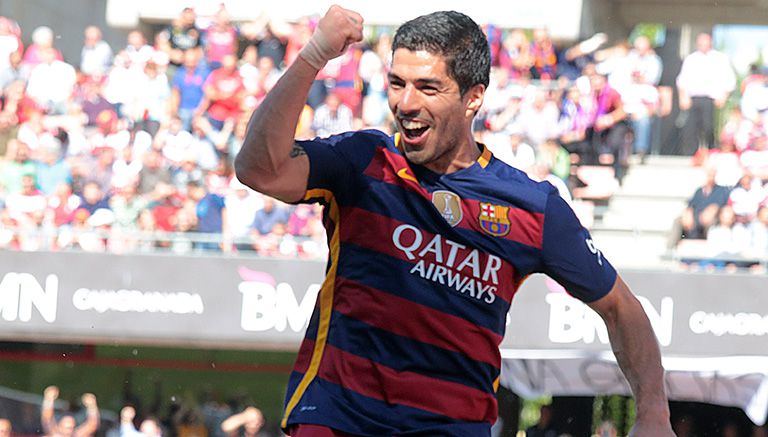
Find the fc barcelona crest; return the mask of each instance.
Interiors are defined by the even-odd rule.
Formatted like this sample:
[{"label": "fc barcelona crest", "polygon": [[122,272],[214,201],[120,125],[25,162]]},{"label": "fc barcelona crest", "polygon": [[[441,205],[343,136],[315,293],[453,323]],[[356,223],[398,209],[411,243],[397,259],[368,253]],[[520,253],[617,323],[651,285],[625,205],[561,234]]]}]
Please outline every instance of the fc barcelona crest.
[{"label": "fc barcelona crest", "polygon": [[437,190],[432,193],[432,203],[438,210],[449,225],[454,227],[461,222],[463,215],[459,196],[452,192],[443,190]]},{"label": "fc barcelona crest", "polygon": [[505,206],[495,205],[490,203],[480,202],[480,211],[478,219],[481,226],[484,231],[489,234],[498,237],[506,236],[510,230],[510,222],[508,217],[509,207]]}]

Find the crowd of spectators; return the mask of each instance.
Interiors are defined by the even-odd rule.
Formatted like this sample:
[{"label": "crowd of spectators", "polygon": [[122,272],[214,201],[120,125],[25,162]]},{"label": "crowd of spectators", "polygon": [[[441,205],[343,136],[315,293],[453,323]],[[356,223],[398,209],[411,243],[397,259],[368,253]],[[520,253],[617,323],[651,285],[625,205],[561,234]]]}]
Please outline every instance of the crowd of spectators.
[{"label": "crowd of spectators", "polygon": [[60,393],[58,386],[50,386],[44,389],[42,403],[39,407],[25,410],[25,412],[37,411],[37,415],[0,414],[0,437],[29,437],[42,435],[48,437],[93,437],[97,436],[114,437],[268,437],[279,434],[276,422],[268,425],[260,409],[233,399],[229,402],[221,402],[210,399],[199,402],[190,400],[172,403],[167,409],[157,405],[144,409],[138,400],[123,406],[115,419],[108,418],[109,412],[102,414],[95,395],[87,392],[81,396],[79,404],[72,402],[67,405],[59,400]]},{"label": "crowd of spectators", "polygon": [[[86,27],[80,60],[65,60],[55,46],[54,32],[45,25],[31,31],[32,44],[24,47],[22,30],[10,17],[0,19],[0,248],[97,251],[168,250],[187,252],[192,250],[249,251],[267,255],[322,257],[326,252],[320,207],[292,206],[262,196],[239,183],[233,175],[233,160],[244,139],[249,117],[310,37],[316,20],[307,17],[290,24],[267,20],[234,24],[223,3],[215,15],[199,17],[193,8],[185,8],[169,25],[149,37],[137,29],[128,33],[125,47],[112,47],[103,40],[99,27]],[[604,33],[571,45],[556,44],[544,28],[528,31],[485,26],[492,54],[492,80],[474,127],[477,136],[499,158],[529,174],[534,179],[551,181],[567,200],[588,182],[579,177],[578,167],[599,166],[609,169],[618,184],[626,173],[632,153],[642,158],[652,152],[654,121],[670,113],[672,89],[658,86],[663,66],[651,38],[642,34],[610,46]],[[295,133],[299,140],[365,127],[393,132],[386,100],[387,70],[391,54],[390,29],[376,28],[367,43],[353,46],[318,73]],[[727,82],[716,91],[703,89],[696,70],[729,78],[733,73],[717,51],[705,49],[707,35],[700,36],[698,58],[686,63],[678,79],[681,106],[693,135],[714,123],[712,108],[721,106],[732,90]],[[761,93],[767,89],[762,74],[743,89],[743,121],[763,114]],[[760,142],[743,143],[745,127],[733,117],[730,132],[749,169],[756,165]],[[704,137],[691,140],[715,148],[705,129]]]},{"label": "crowd of spectators", "polygon": [[[698,131],[704,134],[709,147],[698,149],[694,156],[694,165],[704,166],[707,176],[704,185],[696,190],[681,218],[681,245],[696,247],[696,239],[703,243],[703,250],[697,250],[700,261],[693,265],[699,267],[733,269],[739,267],[751,267],[762,271],[761,261],[768,257],[768,129],[768,112],[768,69],[754,67],[741,83],[741,97],[740,104],[728,112],[726,121],[719,134],[719,141],[713,142],[711,126]],[[712,89],[711,96],[715,106],[722,106],[723,94]],[[704,106],[703,112],[708,112],[706,98],[699,97],[699,104]]]}]

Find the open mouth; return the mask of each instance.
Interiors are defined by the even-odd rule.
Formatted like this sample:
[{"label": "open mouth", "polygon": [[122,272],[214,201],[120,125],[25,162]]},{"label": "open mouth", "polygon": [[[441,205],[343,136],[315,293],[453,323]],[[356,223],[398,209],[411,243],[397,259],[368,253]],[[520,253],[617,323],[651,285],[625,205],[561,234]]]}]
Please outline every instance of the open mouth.
[{"label": "open mouth", "polygon": [[431,127],[427,124],[422,122],[411,120],[401,120],[402,132],[407,140],[415,141],[421,138]]}]

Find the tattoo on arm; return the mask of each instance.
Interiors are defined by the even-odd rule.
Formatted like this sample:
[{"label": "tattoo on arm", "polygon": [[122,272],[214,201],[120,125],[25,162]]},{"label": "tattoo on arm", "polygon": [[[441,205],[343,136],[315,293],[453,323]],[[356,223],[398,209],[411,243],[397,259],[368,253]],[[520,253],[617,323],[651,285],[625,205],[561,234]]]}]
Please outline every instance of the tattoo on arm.
[{"label": "tattoo on arm", "polygon": [[306,151],[300,145],[296,144],[294,144],[290,153],[290,158],[295,158],[302,155],[306,155]]}]

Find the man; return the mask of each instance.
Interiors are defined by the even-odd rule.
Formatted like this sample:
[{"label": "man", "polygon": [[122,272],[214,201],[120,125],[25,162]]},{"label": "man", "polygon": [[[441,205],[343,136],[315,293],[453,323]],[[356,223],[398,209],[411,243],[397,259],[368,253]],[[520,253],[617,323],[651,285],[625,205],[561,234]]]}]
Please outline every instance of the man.
[{"label": "man", "polygon": [[679,96],[679,106],[681,111],[688,111],[688,116],[682,132],[682,154],[690,156],[694,154],[703,140],[704,146],[708,148],[714,148],[714,113],[715,107],[722,108],[736,85],[736,78],[732,69],[727,55],[712,49],[712,36],[706,33],[700,33],[696,39],[696,50],[685,58],[679,74],[676,80]]},{"label": "man", "polygon": [[90,76],[101,76],[106,74],[112,66],[113,52],[108,43],[102,39],[102,33],[99,27],[92,25],[84,29],[84,44],[81,50],[81,58],[80,69],[83,74]]},{"label": "man", "polygon": [[570,209],[549,184],[537,184],[497,159],[472,137],[471,126],[489,81],[490,55],[485,35],[473,20],[458,12],[437,12],[402,24],[394,39],[387,98],[400,134],[391,137],[377,131],[354,132],[311,141],[293,142],[293,132],[314,77],[328,60],[345,52],[345,47],[362,39],[362,16],[334,5],[319,22],[312,39],[255,112],[235,164],[239,179],[254,189],[289,202],[324,201],[331,263],[290,381],[282,426],[292,437],[353,435],[488,436],[497,415],[496,392],[500,370],[500,345],[511,298],[527,273],[547,272],[604,317],[619,361],[637,398],[636,436],[672,436],[658,345],[642,307],[595,246]]},{"label": "man", "polygon": [[262,435],[260,432],[265,422],[263,414],[259,409],[253,406],[249,406],[239,413],[234,414],[230,416],[221,423],[221,430],[231,437],[258,437]]},{"label": "man", "polygon": [[12,425],[10,420],[6,418],[0,418],[0,437],[11,437],[13,433],[12,429]]},{"label": "man", "polygon": [[162,437],[162,429],[156,417],[147,417],[142,421],[139,429],[137,430],[133,422],[136,415],[135,407],[127,406],[121,410],[120,417],[120,437]]},{"label": "man", "polygon": [[49,437],[89,437],[93,435],[98,428],[100,419],[96,398],[93,394],[87,393],[82,395],[81,401],[86,410],[86,421],[77,427],[75,419],[71,414],[65,414],[56,422],[54,415],[54,403],[59,395],[59,389],[55,386],[49,386],[44,391],[43,403],[41,411],[41,422],[45,435]]}]

